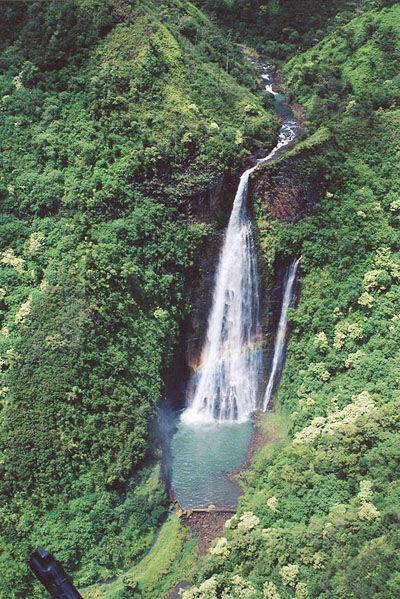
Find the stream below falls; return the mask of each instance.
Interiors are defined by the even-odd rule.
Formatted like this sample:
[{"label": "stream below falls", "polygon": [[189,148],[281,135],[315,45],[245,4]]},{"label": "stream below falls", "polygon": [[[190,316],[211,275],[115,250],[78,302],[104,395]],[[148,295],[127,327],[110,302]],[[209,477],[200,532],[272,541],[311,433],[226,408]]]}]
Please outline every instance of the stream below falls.
[{"label": "stream below falls", "polygon": [[[170,448],[170,483],[173,494],[183,508],[205,508],[212,504],[218,508],[235,508],[241,489],[232,479],[232,474],[240,469],[245,462],[253,432],[252,413],[269,405],[271,391],[277,387],[281,370],[272,363],[267,388],[259,389],[263,376],[263,362],[259,302],[259,284],[252,230],[253,226],[247,204],[248,181],[251,174],[260,164],[269,161],[295,140],[300,131],[300,126],[282,93],[275,91],[273,73],[270,67],[255,62],[259,66],[266,90],[274,96],[276,111],[281,120],[277,144],[270,153],[256,162],[255,166],[245,171],[240,179],[217,268],[207,333],[199,368],[193,375],[193,395],[187,398],[187,407],[177,418]],[[287,325],[287,308],[290,304],[292,263],[285,277],[281,316],[277,327],[275,356],[278,348],[282,365],[282,341],[285,337]]]}]

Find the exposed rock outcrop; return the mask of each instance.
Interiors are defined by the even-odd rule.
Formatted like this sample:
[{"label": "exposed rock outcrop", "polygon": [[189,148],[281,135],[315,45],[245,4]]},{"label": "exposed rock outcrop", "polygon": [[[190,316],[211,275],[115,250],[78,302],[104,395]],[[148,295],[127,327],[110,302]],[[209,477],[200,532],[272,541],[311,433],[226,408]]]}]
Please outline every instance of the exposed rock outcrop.
[{"label": "exposed rock outcrop", "polygon": [[[319,159],[317,149],[305,147],[304,149],[294,150],[283,156],[279,160],[262,165],[255,171],[251,180],[251,197],[259,200],[268,210],[272,218],[288,222],[298,220],[310,212],[314,204],[320,196],[322,183],[323,166],[318,164]],[[310,164],[310,158],[313,162],[315,167],[311,173],[308,167],[309,176],[305,176],[306,166]]]},{"label": "exposed rock outcrop", "polygon": [[225,522],[230,518],[231,518],[235,510],[191,510],[181,514],[181,521],[192,530],[198,541],[199,554],[204,555],[211,546],[212,541],[223,534]]},{"label": "exposed rock outcrop", "polygon": [[187,201],[187,215],[189,222],[208,223],[213,223],[215,227],[215,232],[209,235],[204,245],[193,270],[193,275],[190,287],[190,300],[193,308],[191,316],[184,324],[183,333],[184,338],[182,343],[186,350],[186,362],[191,368],[195,368],[199,360],[204,341],[214,285],[215,275],[218,264],[220,251],[236,190],[237,182],[233,177],[227,175],[214,181],[212,185],[198,193]]}]

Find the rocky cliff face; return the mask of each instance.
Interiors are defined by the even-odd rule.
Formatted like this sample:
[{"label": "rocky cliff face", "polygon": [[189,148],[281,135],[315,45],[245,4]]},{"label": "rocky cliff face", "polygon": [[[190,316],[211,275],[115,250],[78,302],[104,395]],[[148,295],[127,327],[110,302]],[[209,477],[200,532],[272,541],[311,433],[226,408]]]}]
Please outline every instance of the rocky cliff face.
[{"label": "rocky cliff face", "polygon": [[[273,221],[295,222],[310,213],[321,194],[323,184],[322,165],[319,165],[320,143],[310,146],[300,144],[273,162],[262,165],[255,171],[251,179],[250,194],[250,202],[255,206],[258,234],[259,256],[263,304],[262,309],[262,323],[265,352],[265,373],[267,377],[272,357],[274,341],[281,311],[286,271],[292,259],[301,250],[295,248],[282,255],[277,247],[271,225]],[[300,290],[300,280],[296,284],[295,292],[299,298]]]},{"label": "rocky cliff face", "polygon": [[185,205],[185,213],[189,223],[208,222],[217,215],[221,208],[221,201],[224,195],[225,180],[226,176],[222,175],[215,179],[207,186],[201,189],[199,189],[197,193],[188,199]]},{"label": "rocky cliff face", "polygon": [[298,151],[294,150],[283,156],[278,160],[261,166],[255,171],[251,181],[251,195],[254,200],[259,200],[272,219],[290,222],[300,219],[310,212],[313,205],[319,197],[322,179],[322,170],[317,169],[310,177],[305,176],[304,166],[309,162],[310,156],[316,155],[315,148],[306,148]]},{"label": "rocky cliff face", "polygon": [[185,201],[185,213],[189,223],[203,223],[211,226],[211,231],[205,240],[198,254],[197,259],[188,278],[186,292],[192,309],[190,314],[184,319],[181,329],[181,334],[167,387],[171,390],[169,395],[174,397],[174,402],[177,408],[183,407],[191,370],[197,365],[204,342],[214,286],[215,276],[226,226],[228,222],[237,185],[237,179],[230,175],[226,174],[212,181],[209,186],[203,188]]}]

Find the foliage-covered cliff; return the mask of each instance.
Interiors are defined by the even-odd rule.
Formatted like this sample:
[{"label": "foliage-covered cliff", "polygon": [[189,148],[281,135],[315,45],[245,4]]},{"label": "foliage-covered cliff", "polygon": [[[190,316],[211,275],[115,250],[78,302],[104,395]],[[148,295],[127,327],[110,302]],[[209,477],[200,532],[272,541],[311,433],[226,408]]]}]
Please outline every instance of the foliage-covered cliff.
[{"label": "foliage-covered cliff", "polygon": [[187,309],[186,283],[199,249],[210,231],[205,225],[190,224],[185,220],[186,204],[229,167],[233,168],[260,144],[270,145],[277,123],[266,112],[252,72],[237,47],[222,38],[208,17],[188,1],[146,2],[81,0],[62,2],[1,2],[0,95],[1,178],[0,260],[1,358],[0,499],[1,505],[0,596],[9,597],[36,597],[26,563],[29,550],[39,543],[54,551],[80,584],[108,577],[142,554],[152,542],[155,527],[165,509],[165,496],[154,473],[141,469],[157,451],[157,442],[150,443],[150,429],[162,391],[163,377],[175,347],[179,325]]},{"label": "foliage-covered cliff", "polygon": [[396,0],[322,0],[317,3],[313,0],[268,0],[264,1],[256,0],[198,0],[197,4],[208,10],[218,19],[218,23],[233,36],[241,41],[245,39],[254,47],[279,63],[283,62],[300,51],[312,47],[330,31],[334,32],[341,28],[343,24],[351,20],[355,15],[371,10],[390,6],[396,4]]}]

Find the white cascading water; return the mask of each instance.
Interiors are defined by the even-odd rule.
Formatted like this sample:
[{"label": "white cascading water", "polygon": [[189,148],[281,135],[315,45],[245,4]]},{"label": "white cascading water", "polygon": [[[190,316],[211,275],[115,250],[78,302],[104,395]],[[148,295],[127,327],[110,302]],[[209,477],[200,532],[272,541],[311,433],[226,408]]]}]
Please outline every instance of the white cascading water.
[{"label": "white cascading water", "polygon": [[298,258],[291,263],[287,271],[285,279],[285,285],[281,311],[275,342],[271,370],[263,403],[263,411],[267,411],[269,407],[274,389],[276,388],[277,380],[281,371],[284,355],[288,324],[288,310],[291,306],[293,302],[294,296],[293,292],[297,274],[300,258]]},{"label": "white cascading water", "polygon": [[259,374],[261,366],[260,352],[252,351],[254,346],[259,347],[261,337],[260,318],[259,285],[256,260],[256,254],[251,225],[247,209],[247,193],[249,176],[254,169],[248,170],[242,175],[234,203],[220,258],[213,298],[213,305],[209,321],[206,342],[202,354],[199,378],[191,404],[181,417],[185,423],[204,421],[243,421],[256,407],[256,394]]},{"label": "white cascading water", "polygon": [[[277,145],[265,158],[258,160],[256,165],[243,173],[235,198],[219,261],[216,277],[212,308],[209,319],[206,340],[202,353],[200,366],[196,376],[193,395],[190,399],[188,408],[183,412],[181,419],[186,424],[194,424],[204,422],[215,422],[244,421],[256,410],[257,395],[262,367],[259,281],[257,265],[257,256],[247,202],[249,177],[259,164],[271,160],[281,148],[287,145],[295,138],[298,125],[296,121],[288,119],[284,122],[280,130]],[[266,83],[266,89],[275,95],[268,67],[264,67],[262,76]]]},{"label": "white cascading water", "polygon": [[265,82],[265,88],[267,92],[274,96],[276,96],[279,94],[273,88],[273,81],[271,73],[271,69],[267,66],[263,66],[263,73],[262,71],[261,77]]}]

